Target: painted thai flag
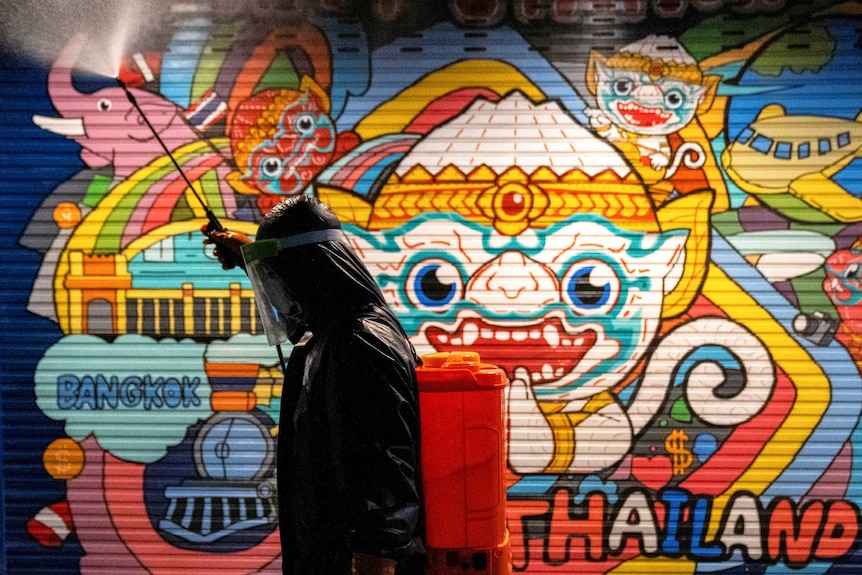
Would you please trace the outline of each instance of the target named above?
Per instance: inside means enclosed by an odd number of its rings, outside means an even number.
[[[225,117],[227,110],[227,103],[213,90],[211,89],[206,91],[199,100],[186,109],[185,116],[190,125],[201,132],[205,132],[216,123]]]

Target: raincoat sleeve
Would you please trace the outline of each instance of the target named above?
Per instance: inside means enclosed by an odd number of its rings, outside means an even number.
[[[355,518],[351,540],[354,552],[361,552],[401,560],[410,554],[420,520],[422,504],[419,459],[419,426],[418,393],[415,376],[415,357],[409,343],[394,330],[373,322],[363,322],[363,327],[351,337],[342,368],[350,371],[342,374],[345,385],[338,387],[341,425],[339,442],[342,446],[344,478]]]

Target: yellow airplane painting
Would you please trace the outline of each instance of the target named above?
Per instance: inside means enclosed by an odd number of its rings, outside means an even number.
[[[857,158],[862,157],[862,112],[854,120],[814,115],[789,115],[783,107],[777,104],[770,104],[761,109],[754,121],[748,125],[722,154],[722,164],[730,178],[743,190],[755,196],[762,202],[795,219],[814,222],[848,222],[862,220],[862,199],[834,181],[834,176]]]

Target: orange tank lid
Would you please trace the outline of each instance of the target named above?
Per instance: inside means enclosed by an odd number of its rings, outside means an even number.
[[[474,391],[480,391],[505,387],[509,382],[504,370],[492,364],[482,363],[478,353],[471,351],[455,351],[430,353],[422,356],[422,364],[417,370],[417,378],[421,392]]]

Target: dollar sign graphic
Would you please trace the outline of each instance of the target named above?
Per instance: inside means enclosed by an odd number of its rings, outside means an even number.
[[[672,471],[674,475],[684,475],[686,471],[692,463],[692,456],[691,451],[686,448],[685,443],[688,439],[684,431],[677,429],[670,433],[665,441],[665,448],[668,453],[672,455],[673,463]]]
[[[57,470],[60,474],[64,476],[68,474],[71,464],[69,459],[68,454],[65,450],[60,450],[56,455],[56,464]]]

